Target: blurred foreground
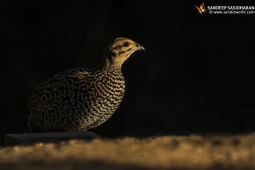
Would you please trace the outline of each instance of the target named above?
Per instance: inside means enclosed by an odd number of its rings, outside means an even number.
[[[64,141],[58,144],[50,143],[38,143],[30,146],[0,147],[0,169],[45,169],[49,170],[54,169],[61,169],[65,170],[70,169],[153,169],[173,169],[177,170],[188,169],[232,169],[255,169],[255,134],[248,134],[246,135],[224,136],[201,136],[197,135],[185,136],[169,136],[145,138],[141,139],[128,137],[119,139],[94,139],[90,141],[76,140]]]

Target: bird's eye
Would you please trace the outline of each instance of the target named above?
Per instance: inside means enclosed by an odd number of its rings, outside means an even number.
[[[125,42],[123,45],[126,47],[130,46],[129,45],[129,42]]]

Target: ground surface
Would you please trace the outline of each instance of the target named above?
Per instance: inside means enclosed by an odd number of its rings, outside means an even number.
[[[49,170],[58,169],[66,170],[73,169],[134,169],[172,169],[177,170],[192,169],[196,170],[203,169],[227,169],[231,170],[236,169],[255,169],[255,134],[249,134],[247,135],[225,136],[211,136],[203,137],[198,135],[186,136],[173,136],[155,137],[143,139],[132,138],[112,139],[94,139],[90,141],[76,140],[64,141],[58,144],[50,143],[39,143],[28,146],[24,146],[4,147],[0,148],[0,170],[27,169],[45,169]]]

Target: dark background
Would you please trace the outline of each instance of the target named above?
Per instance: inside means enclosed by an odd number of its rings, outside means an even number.
[[[206,14],[200,15],[194,6],[199,5],[203,2],[207,5],[247,5],[233,1],[225,4],[215,1],[210,2],[202,1],[171,1],[163,0],[151,1],[147,0],[97,1],[87,0],[35,1],[31,0],[15,1],[6,1],[1,1],[0,10],[1,53],[0,64],[0,125],[1,141],[4,133],[23,133],[27,131],[26,123],[29,113],[26,104],[28,98],[31,93],[41,82],[46,80],[58,72],[73,68],[96,66],[101,60],[104,47],[111,39],[121,36],[130,38],[144,46],[146,50],[145,52],[139,51],[133,54],[124,64],[122,69],[126,82],[126,91],[123,101],[111,119],[101,126],[92,130],[102,136],[107,137],[132,136],[143,136],[173,134],[206,133],[243,133],[255,131],[255,113],[254,109],[255,95],[255,62],[254,58],[255,32],[255,15],[214,15]]]

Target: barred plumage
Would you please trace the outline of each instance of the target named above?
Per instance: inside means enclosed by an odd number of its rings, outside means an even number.
[[[131,54],[137,50],[145,50],[142,46],[127,38],[120,37],[111,41],[104,51],[102,63],[98,66],[92,69],[74,69],[62,72],[55,75],[47,81],[40,84],[30,97],[27,104],[30,111],[30,115],[28,121],[28,126],[32,132],[45,131],[43,132],[56,131],[84,131],[96,127],[100,125],[110,118],[120,104],[124,94],[125,88],[125,83],[124,78],[121,72],[121,67],[123,63]]]

